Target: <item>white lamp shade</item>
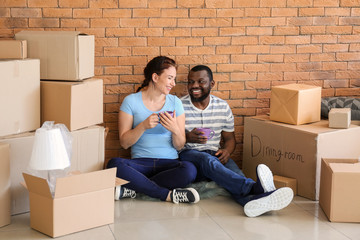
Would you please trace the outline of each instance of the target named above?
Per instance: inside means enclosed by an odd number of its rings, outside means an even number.
[[[50,170],[63,169],[70,166],[70,162],[61,132],[59,128],[51,129],[46,129],[40,128],[36,130],[34,143],[31,157],[29,165],[30,168],[36,170]]]

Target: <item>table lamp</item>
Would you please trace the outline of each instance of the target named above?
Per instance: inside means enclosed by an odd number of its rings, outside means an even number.
[[[48,129],[40,128],[36,130],[35,137],[31,158],[29,164],[29,168],[40,171],[44,170],[48,171],[48,180],[51,184],[50,177],[51,170],[55,170],[64,169],[70,166],[70,162],[62,135],[59,128]]]

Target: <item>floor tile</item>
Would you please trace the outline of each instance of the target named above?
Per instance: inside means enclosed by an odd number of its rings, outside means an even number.
[[[180,219],[156,220],[118,223],[114,224],[113,229],[116,239],[143,239],[150,240],[169,239],[173,240],[182,239],[218,239],[224,240],[231,239],[226,232],[211,219],[207,217],[203,218],[198,216],[198,218]]]
[[[57,238],[61,240],[124,240],[150,239],[195,240],[203,239],[240,240],[254,239],[279,240],[285,239],[298,240],[309,239],[344,240],[360,240],[360,223],[333,223],[329,221],[319,205],[318,201],[312,201],[308,199],[296,196],[290,205],[283,210],[270,212],[255,218],[247,218],[243,211],[243,207],[238,204],[229,196],[218,196],[208,199],[204,199],[196,204],[175,204],[167,202],[142,200],[143,199],[126,199],[115,202],[115,220],[113,224],[91,229]],[[30,228],[30,213],[13,216],[11,225],[0,228],[0,240],[29,239],[39,240],[51,238]]]

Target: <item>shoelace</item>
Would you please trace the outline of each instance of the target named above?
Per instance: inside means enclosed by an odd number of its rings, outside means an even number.
[[[123,191],[122,198],[131,197],[131,198],[135,198],[136,194],[136,192],[132,190],[125,188],[123,188]]]
[[[189,200],[187,196],[187,192],[179,191],[181,192],[174,190],[174,194],[173,196],[176,202],[180,202],[178,203],[185,202],[189,202]]]

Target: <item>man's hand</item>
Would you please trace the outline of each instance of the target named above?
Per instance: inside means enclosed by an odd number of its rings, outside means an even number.
[[[219,149],[215,154],[215,156],[219,159],[222,164],[226,164],[228,161],[230,157],[230,153],[225,149]]]
[[[202,136],[203,132],[199,131],[195,128],[190,132],[187,132],[186,135],[186,142],[191,143],[195,143],[206,144],[207,140],[208,140],[206,136]]]

